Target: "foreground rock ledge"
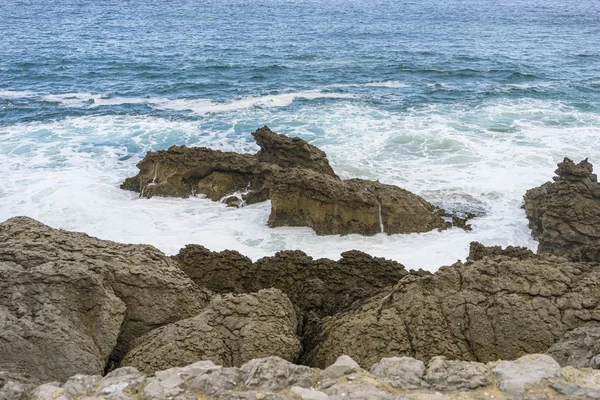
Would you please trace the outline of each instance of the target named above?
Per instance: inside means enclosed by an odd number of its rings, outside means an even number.
[[[223,368],[209,361],[202,361],[184,367],[158,371],[152,376],[145,376],[133,367],[120,368],[105,376],[75,375],[65,382],[44,384],[28,392],[17,383],[11,382],[0,389],[0,395],[11,395],[10,399],[55,400],[98,399],[145,400],[195,400],[200,399],[245,400],[269,399],[274,400],[326,400],[359,399],[372,400],[483,399],[596,399],[600,397],[600,371],[589,369],[562,368],[550,357],[534,353],[514,361],[502,361],[485,364],[473,362],[452,361],[442,357],[433,357],[427,364],[408,357],[397,357],[381,359],[367,370],[362,369],[348,356],[339,357],[334,364],[323,370],[296,365],[275,357],[252,360],[238,368]]]
[[[141,197],[164,196],[184,197],[202,194],[214,201],[221,201],[231,206],[238,206],[271,200],[271,213],[268,223],[270,227],[289,226],[309,226],[319,235],[359,233],[366,235],[423,232],[446,229],[452,226],[470,229],[465,219],[450,215],[418,196],[396,186],[360,179],[341,180],[333,171],[324,152],[299,138],[292,138],[272,132],[268,127],[263,127],[252,134],[261,149],[257,154],[241,154],[195,147],[173,146],[166,150],[147,153],[146,157],[136,165],[140,171],[138,175],[126,179],[120,188],[139,192]]]

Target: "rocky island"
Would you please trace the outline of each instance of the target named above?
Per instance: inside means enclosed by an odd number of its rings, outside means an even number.
[[[342,254],[340,260],[314,259],[300,251],[285,251],[254,261],[235,251],[214,252],[192,243],[170,258],[152,246],[117,243],[53,228],[26,217],[16,217],[0,223],[0,399],[70,400],[133,399],[445,399],[600,398],[600,251],[600,186],[587,159],[577,165],[567,158],[557,167],[555,180],[525,193],[524,206],[532,231],[541,244],[537,253],[518,247],[499,248],[472,243],[467,261],[440,268],[436,273],[408,270],[399,263],[352,250]],[[451,216],[420,197],[395,186],[357,179],[341,180],[334,172],[322,151],[301,140],[275,134],[265,127],[252,134],[262,150],[252,155],[181,146],[150,153],[138,164],[141,173],[121,185],[144,196],[191,196],[199,193],[235,206],[271,199],[270,226],[310,226],[319,234],[423,232],[457,225],[468,228],[461,216]]]

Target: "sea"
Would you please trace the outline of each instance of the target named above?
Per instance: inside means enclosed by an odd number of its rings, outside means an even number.
[[[233,249],[255,259],[288,249],[299,249],[314,257],[339,258],[342,252],[356,249],[430,271],[466,258],[470,241],[503,246],[514,245],[537,249],[522,208],[524,191],[551,180],[556,164],[566,156],[576,161],[587,158],[600,169],[600,1],[518,0],[169,0],[1,0],[0,5],[0,221],[23,214],[49,225],[121,242],[151,244],[171,255],[190,242],[215,250]],[[137,174],[136,164],[148,152],[183,144],[246,153],[258,151],[250,133],[264,125],[282,134],[300,137],[325,151],[335,171],[343,178],[364,178],[401,186],[450,211],[476,213],[470,233],[457,228],[420,234],[360,236],[317,236],[309,227],[268,228],[269,202],[236,209],[199,197],[145,199],[118,187],[125,178]]]

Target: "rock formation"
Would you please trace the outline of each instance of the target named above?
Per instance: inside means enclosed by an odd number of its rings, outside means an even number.
[[[154,247],[143,245],[129,245],[96,239],[85,234],[57,230],[25,217],[16,217],[0,223],[0,369],[29,375],[40,380],[63,380],[76,373],[99,374],[114,361],[118,362],[133,340],[154,328],[197,314],[208,300],[208,291],[199,289],[172,261]]]
[[[132,367],[120,368],[105,376],[76,375],[63,383],[54,382],[42,385],[31,391],[31,400],[119,399],[124,400],[165,400],[217,399],[224,400],[341,400],[348,399],[371,400],[442,400],[495,399],[500,400],[523,399],[597,399],[600,395],[600,371],[589,369],[562,368],[550,357],[538,353],[512,361],[481,363],[448,360],[438,356],[426,364],[410,358],[381,359],[369,372],[358,367],[351,358],[344,356],[323,371],[290,363],[278,357],[270,357],[252,360],[238,368],[218,366],[209,361],[201,361],[185,366],[163,370],[147,376]]]
[[[564,256],[574,260],[593,261],[600,261],[600,185],[590,163],[586,159],[577,164],[566,157],[563,162],[559,163],[556,172],[557,176],[553,178],[554,182],[548,182],[537,188],[528,190],[524,197],[524,206],[533,234],[539,241],[538,253],[546,253]]]
[[[248,293],[272,287],[279,289],[287,295],[299,311],[303,313],[312,312],[321,317],[344,311],[375,295],[385,288],[395,284],[408,273],[400,263],[372,256],[359,251],[350,251],[342,253],[339,261],[324,259],[315,260],[301,251],[282,251],[271,257],[265,257],[255,262],[235,251],[213,252],[201,246],[195,245],[187,245],[173,258],[198,286],[207,288],[218,293]]]
[[[189,148],[185,146],[174,146],[164,151],[149,152],[143,160],[138,163],[139,174],[124,181],[120,188],[139,192],[142,197],[163,196],[185,197],[201,193],[214,201],[221,201],[230,206],[241,206],[271,199],[271,214],[268,222],[270,227],[287,226],[307,226],[313,228],[317,234],[344,234],[357,233],[366,235],[423,232],[455,226],[465,229],[470,229],[465,219],[449,215],[420,197],[398,187],[360,179],[341,180],[333,171],[324,152],[303,140],[274,133],[264,126],[252,134],[261,149],[256,155],[225,152],[203,148]]]
[[[300,343],[296,335],[297,321],[295,312],[288,298],[276,289],[265,289],[256,293],[248,294],[216,296],[200,314],[159,328],[150,332],[137,340],[134,347],[126,356],[121,365],[132,366],[145,373],[151,374],[158,370],[183,366],[201,360],[209,360],[227,367],[240,366],[251,359],[269,356],[277,356],[290,361],[296,360],[300,351]]]
[[[590,325],[577,328],[568,332],[557,342],[548,349],[547,354],[551,356],[562,366],[571,366],[581,368],[591,368],[600,369],[600,325]]]
[[[330,364],[341,354],[350,354],[362,367],[368,367],[382,357],[409,356],[424,360],[440,354],[449,358],[484,362],[500,359],[513,359],[527,353],[544,352],[567,332],[587,323],[600,320],[600,269],[597,264],[571,262],[554,256],[514,257],[515,253],[510,251],[505,255],[494,251],[491,257],[484,256],[476,260],[440,268],[435,274],[421,277],[407,275],[386,295],[375,296],[359,308],[340,315],[325,318],[320,329],[313,330],[315,337],[307,341],[315,346],[304,351],[303,362],[320,367]]]

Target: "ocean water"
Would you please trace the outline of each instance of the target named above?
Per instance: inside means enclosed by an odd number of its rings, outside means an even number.
[[[50,225],[123,242],[152,244],[171,255],[187,243],[199,243],[213,250],[234,249],[255,259],[283,249],[300,249],[315,257],[338,258],[340,253],[353,248],[400,261],[409,267],[433,270],[466,257],[469,243],[475,240],[491,245],[521,245],[535,249],[521,204],[524,191],[551,179],[556,163],[566,156],[600,165],[600,2],[593,0],[575,2],[523,0],[484,1],[466,0],[379,1],[336,0],[102,1],[63,0],[47,1],[3,0],[0,4],[0,220],[19,215],[28,215]],[[235,210],[205,199],[139,198],[137,194],[118,189],[121,181],[137,172],[135,165],[147,152],[183,143],[245,153],[258,150],[249,133],[266,124],[275,131],[303,138],[326,151],[336,172],[344,178],[359,177],[399,185],[443,207],[478,213],[470,233],[458,229],[420,234],[364,237],[356,235],[318,237],[308,228],[267,228],[269,202]]]

